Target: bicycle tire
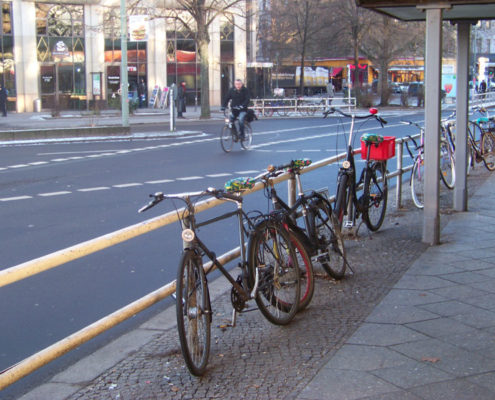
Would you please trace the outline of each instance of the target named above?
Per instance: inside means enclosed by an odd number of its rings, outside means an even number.
[[[439,158],[440,166],[440,177],[442,181],[447,188],[451,190],[455,187],[455,165],[453,153],[449,149],[449,145],[443,141],[440,144],[440,160]]]
[[[482,136],[480,148],[481,148],[481,154],[485,167],[490,171],[495,170],[495,136],[490,132],[485,132],[483,136]]]
[[[241,142],[241,147],[246,150],[250,150],[252,143],[252,130],[251,126],[249,122],[245,122],[244,129],[244,138]]]
[[[208,289],[205,274],[201,262],[201,258],[194,250],[185,250],[180,261],[177,277],[176,286],[176,308],[177,324],[182,354],[188,369],[193,375],[200,376],[204,374],[208,360],[210,350],[211,322],[211,315],[209,302]]]
[[[347,184],[349,178],[347,174],[343,174],[339,176],[338,181],[336,199],[335,204],[334,213],[337,219],[340,229],[342,229],[342,225],[347,205],[347,198],[348,182]]]
[[[362,217],[369,230],[376,231],[380,228],[383,223],[386,211],[388,192],[388,186],[386,174],[386,165],[382,162],[375,162],[371,165],[369,173],[366,174],[364,185],[363,196],[361,199],[362,209],[363,207]]]
[[[424,208],[424,181],[425,177],[424,170],[424,161],[422,155],[418,155],[415,160],[411,174],[410,181],[411,195],[413,202],[416,207],[420,209]]]
[[[314,273],[312,261],[304,244],[305,240],[302,238],[302,234],[295,230],[291,230],[288,226],[286,226],[297,258],[300,271],[300,298],[298,311],[304,310],[310,303],[314,294]]]
[[[292,320],[299,309],[300,295],[300,278],[297,258],[288,233],[281,225],[271,220],[263,220],[255,226],[254,232],[250,237],[248,244],[248,255],[250,274],[253,280],[258,269],[259,281],[255,300],[260,311],[267,320],[274,324],[281,325],[286,325]]]
[[[221,146],[224,151],[224,152],[229,153],[232,149],[234,140],[233,139],[233,134],[232,136],[231,128],[228,127],[230,126],[225,125],[222,129],[220,137]]]
[[[337,280],[342,279],[345,275],[347,263],[346,259],[344,242],[338,222],[333,213],[330,204],[324,198],[317,196],[311,204],[311,216],[313,219],[313,225],[315,232],[318,249],[317,259],[320,260],[321,265],[328,275]]]

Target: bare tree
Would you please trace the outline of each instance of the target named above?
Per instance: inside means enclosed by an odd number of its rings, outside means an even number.
[[[389,99],[388,76],[388,72],[390,64],[394,59],[400,56],[405,56],[413,54],[417,51],[418,44],[422,44],[424,36],[424,25],[420,23],[407,23],[379,14],[373,14],[370,19],[371,23],[367,34],[363,36],[360,47],[363,52],[374,65],[378,67],[379,73],[379,83],[378,87],[380,95],[380,105],[387,105]]]
[[[301,72],[299,86],[299,92],[304,95],[304,68],[307,57],[315,54],[315,49],[328,32],[328,28],[332,26],[333,19],[330,6],[332,2],[328,0],[273,0],[271,4],[272,8],[273,21],[272,26],[272,50],[284,58],[296,55],[299,59]]]
[[[335,11],[337,18],[337,20],[341,28],[341,40],[348,45],[348,48],[352,53],[354,68],[354,89],[357,97],[359,93],[359,53],[364,36],[368,34],[371,24],[372,12],[357,6],[355,0],[341,0],[336,3]],[[350,88],[351,77],[348,77],[349,82],[348,87]]]

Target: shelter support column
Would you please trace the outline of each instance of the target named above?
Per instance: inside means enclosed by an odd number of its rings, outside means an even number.
[[[425,79],[425,189],[424,205],[423,242],[433,245],[439,244],[440,240],[439,188],[440,179],[439,172],[439,156],[441,105],[441,67],[442,45],[442,9],[438,6],[426,7],[426,36]]]
[[[457,23],[457,94],[456,109],[455,170],[454,207],[455,211],[467,211],[468,207],[467,168],[467,136],[468,108],[469,94],[468,89],[469,57],[470,29],[471,21],[462,21]]]

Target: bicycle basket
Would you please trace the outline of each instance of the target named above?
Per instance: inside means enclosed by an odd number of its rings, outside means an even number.
[[[389,159],[395,156],[395,137],[391,136],[383,136],[383,141],[382,141],[376,145],[373,142],[370,147],[370,159],[380,161]],[[365,141],[361,140],[361,158],[366,160],[367,154],[367,145]]]
[[[253,188],[255,184],[255,180],[253,178],[247,177],[237,177],[239,178],[234,178],[226,182],[224,186],[225,190],[229,192],[237,192]]]

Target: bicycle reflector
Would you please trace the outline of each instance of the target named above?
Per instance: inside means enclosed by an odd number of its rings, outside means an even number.
[[[378,111],[376,108],[370,108],[369,111],[370,114],[375,115],[379,112]]]

